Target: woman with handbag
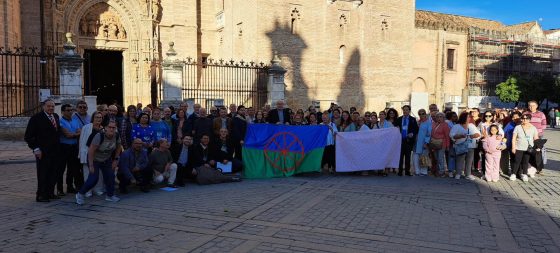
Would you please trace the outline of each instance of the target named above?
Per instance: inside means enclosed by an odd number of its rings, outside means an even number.
[[[436,121],[432,125],[431,139],[429,145],[434,152],[437,163],[438,172],[440,176],[444,176],[445,170],[445,153],[449,146],[449,136],[450,130],[448,125],[445,121],[445,114],[439,111],[436,115]],[[449,169],[449,177],[453,177],[453,172]]]
[[[528,163],[531,155],[535,155],[536,151],[533,146],[534,146],[534,140],[537,140],[539,138],[537,129],[530,123],[531,119],[531,114],[524,114],[521,118],[522,122],[521,125],[517,125],[514,129],[512,139],[512,152],[515,156],[515,160],[512,173],[510,177],[510,181],[515,181],[519,176],[523,181],[527,182],[528,180],[527,172],[528,168]]]
[[[431,167],[431,160],[429,156],[429,149],[428,145],[430,141],[431,133],[431,121],[429,121],[425,110],[421,108],[418,112],[419,118],[418,122],[419,126],[419,129],[417,137],[416,142],[413,149],[413,162],[415,170],[415,175],[424,176],[428,175],[428,168]]]
[[[455,179],[460,179],[461,175],[464,170],[465,177],[470,180],[474,180],[474,176],[471,175],[471,171],[473,160],[474,152],[474,148],[471,143],[473,142],[475,138],[479,138],[480,134],[474,124],[468,122],[469,115],[467,112],[463,112],[459,117],[457,124],[453,126],[451,130],[449,135],[454,142],[453,148],[454,150],[456,166],[456,170]]]

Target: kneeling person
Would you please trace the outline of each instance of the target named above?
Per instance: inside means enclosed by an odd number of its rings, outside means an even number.
[[[177,170],[177,164],[173,163],[173,159],[171,153],[169,149],[169,142],[165,139],[160,139],[158,142],[158,148],[153,150],[149,157],[148,167],[153,171],[153,181],[157,184],[161,183],[166,180],[168,187],[176,188],[175,182]]]
[[[118,172],[117,176],[119,180],[119,189],[121,193],[127,193],[127,186],[134,183],[138,184],[143,192],[147,192],[152,171],[148,169],[148,156],[147,152],[143,147],[143,141],[139,138],[135,138],[132,142],[131,147],[122,153],[119,160]]]

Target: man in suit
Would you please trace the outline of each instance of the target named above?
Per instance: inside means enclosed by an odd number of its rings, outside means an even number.
[[[173,159],[177,166],[177,174],[175,183],[177,186],[184,187],[185,185],[184,181],[185,177],[188,178],[194,179],[195,176],[193,174],[195,156],[193,155],[194,151],[193,142],[193,137],[189,135],[185,135],[182,139],[182,145],[178,148],[173,151]]]
[[[276,104],[276,108],[269,111],[267,118],[267,122],[273,124],[291,124],[290,113],[289,109],[285,107],[285,101],[283,100],[278,100]]]
[[[410,167],[410,159],[414,141],[418,133],[419,128],[416,119],[410,115],[411,108],[409,105],[405,105],[402,107],[403,115],[397,119],[395,123],[399,128],[402,138],[401,150],[399,164],[399,170],[398,175],[402,177],[404,168],[406,176],[411,176]]]
[[[56,179],[56,169],[59,149],[60,124],[58,115],[54,113],[55,105],[54,100],[48,99],[44,101],[43,110],[30,118],[26,130],[24,138],[30,149],[32,149],[36,159],[38,188],[36,194],[36,202],[49,202],[49,199],[61,199],[54,192],[54,186]]]

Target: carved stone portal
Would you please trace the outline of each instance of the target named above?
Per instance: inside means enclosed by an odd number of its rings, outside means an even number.
[[[85,36],[94,37],[99,39],[120,40],[127,40],[127,34],[125,29],[121,22],[116,10],[112,7],[105,3],[98,3],[90,8],[90,10],[80,19],[80,35]]]

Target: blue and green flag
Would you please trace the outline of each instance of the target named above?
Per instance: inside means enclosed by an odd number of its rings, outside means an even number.
[[[326,138],[328,131],[328,127],[323,125],[315,126],[293,126],[266,124],[249,124],[248,126],[243,148],[244,178],[266,178],[291,176],[298,173],[309,172],[320,172],[321,168],[321,161],[324,149],[326,145]]]

